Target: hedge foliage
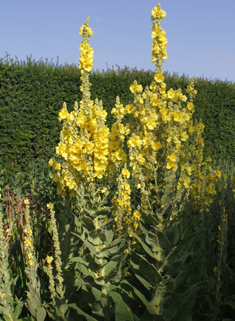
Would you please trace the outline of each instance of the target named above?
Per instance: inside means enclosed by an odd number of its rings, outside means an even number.
[[[81,83],[79,68],[75,65],[62,65],[45,62],[41,60],[37,62],[27,57],[27,62],[10,59],[8,57],[0,60],[0,166],[7,169],[5,174],[11,176],[20,171],[24,171],[28,164],[36,159],[48,159],[54,155],[61,127],[57,117],[64,101],[67,103],[68,111],[72,111],[75,100],[80,101],[81,97],[80,87]],[[215,80],[210,80],[202,78],[195,78],[195,87],[198,93],[195,99],[195,108],[194,119],[201,119],[205,126],[205,132],[204,136],[206,156],[212,156],[217,159],[231,159],[233,163],[235,159],[235,146],[234,142],[235,134],[235,84],[227,81]],[[118,95],[123,105],[130,103],[133,99],[129,87],[135,80],[144,87],[150,85],[153,80],[154,72],[127,68],[122,69],[117,66],[117,70],[109,68],[105,71],[94,71],[89,78],[92,84],[91,93],[91,99],[98,97],[102,99],[104,108],[108,112],[107,125],[111,127],[113,120],[111,112]],[[171,88],[175,89],[181,87],[183,93],[186,94],[186,88],[191,79],[184,75],[164,73],[167,85],[167,90]]]

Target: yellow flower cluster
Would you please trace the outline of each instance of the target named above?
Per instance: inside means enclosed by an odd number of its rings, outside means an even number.
[[[47,254],[46,260],[48,264],[51,264],[53,260],[53,257],[52,256],[48,256]]]
[[[24,240],[24,249],[26,256],[26,265],[30,266],[30,267],[34,266],[35,269],[36,267],[36,259],[34,254],[33,237],[32,230],[30,225],[29,216],[29,202],[27,202],[26,205],[26,215],[25,213],[26,219],[26,226],[24,229],[24,235],[25,233]]]
[[[54,173],[51,177],[54,181],[58,183],[58,193],[64,196],[67,188],[71,196],[74,196],[80,183],[86,179],[91,180],[103,178],[114,170],[113,163],[117,166],[121,166],[128,160],[122,146],[125,136],[130,132],[129,128],[121,123],[124,111],[123,105],[121,105],[118,97],[113,113],[117,120],[110,131],[105,124],[107,113],[102,106],[102,102],[90,100],[90,90],[89,73],[92,67],[91,59],[94,52],[89,49],[88,40],[92,33],[91,29],[88,26],[89,19],[87,19],[85,24],[81,28],[80,34],[83,34],[82,51],[79,62],[79,67],[81,70],[82,89],[83,95],[80,104],[80,108],[78,108],[78,103],[75,102],[73,111],[69,113],[65,102],[59,114],[58,120],[63,122],[63,128],[60,135],[60,141],[56,149],[56,153],[60,161],[53,159],[49,160],[49,164],[53,167]]]
[[[80,34],[84,36],[84,41],[83,39],[82,43],[79,48],[81,52],[81,54],[79,60],[79,67],[81,71],[83,71],[90,72],[93,68],[93,61],[94,53],[93,49],[88,43],[88,41],[89,37],[93,36],[93,32],[89,26],[89,18],[88,18],[85,23],[80,29],[79,35]]]
[[[118,189],[112,201],[114,205],[114,209],[112,212],[113,215],[115,215],[115,222],[114,229],[118,232],[124,230],[124,233],[128,233],[131,238],[132,233],[138,229],[140,219],[141,215],[139,211],[135,211],[132,216],[131,207],[131,190],[129,182],[130,174],[129,170],[127,169],[126,164],[117,180],[118,182]]]
[[[211,203],[216,192],[214,181],[221,176],[221,171],[213,171],[208,159],[205,164],[206,176],[204,185],[202,172],[203,150],[204,145],[202,134],[205,126],[201,123],[194,125],[192,121],[192,117],[195,110],[193,100],[197,92],[194,88],[194,77],[187,87],[187,96],[179,89],[168,89],[164,79],[162,64],[167,57],[166,47],[167,41],[165,32],[161,27],[161,20],[165,18],[166,14],[159,4],[152,11],[152,61],[156,66],[154,81],[145,89],[135,81],[129,88],[134,97],[133,103],[123,106],[117,96],[115,107],[111,111],[116,120],[110,131],[105,124],[107,114],[98,100],[92,101],[90,97],[90,90],[89,73],[92,69],[93,63],[93,50],[88,43],[89,38],[94,34],[89,26],[89,18],[80,29],[80,33],[83,37],[79,62],[82,83],[81,87],[82,99],[79,104],[75,102],[73,111],[69,113],[65,102],[59,114],[58,120],[63,122],[63,128],[60,135],[60,141],[56,149],[58,160],[52,159],[48,162],[54,169],[52,179],[58,183],[58,192],[64,196],[68,190],[71,195],[76,195],[80,184],[113,177],[117,178],[119,172],[117,192],[112,200],[114,206],[115,224],[117,231],[127,230],[129,236],[137,230],[141,216],[141,212],[150,210],[149,201],[153,189],[158,193],[157,205],[163,210],[169,194],[174,208],[168,222],[175,218],[179,210],[176,203],[181,204],[191,194],[197,204],[203,205],[203,210]],[[131,205],[131,188],[129,183],[130,173],[128,169],[132,170],[132,178],[140,196],[140,206],[132,214]],[[127,167],[127,156],[124,150],[125,143],[129,149],[129,167]],[[104,197],[108,189],[103,188],[99,197]],[[122,120],[126,115],[128,119],[128,124]],[[158,190],[158,185],[163,188]]]
[[[154,62],[159,63],[159,59],[162,63],[166,58],[167,60],[167,53],[166,51],[167,39],[165,35],[165,31],[160,27],[161,19],[165,19],[166,13],[163,9],[162,11],[159,3],[157,6],[153,8],[152,13],[152,18],[151,16],[152,21],[156,20],[157,18],[157,22],[153,22],[152,31],[153,44],[152,45],[152,62]],[[159,73],[158,72],[155,76],[155,80],[158,82],[163,82],[164,78],[160,71]]]
[[[120,104],[120,100],[118,96],[116,100],[115,108],[113,108],[111,112],[114,116],[116,118],[116,122],[112,125],[111,131],[109,135],[109,155],[110,161],[116,165],[117,166],[121,166],[126,163],[127,159],[127,156],[123,149],[123,143],[125,139],[125,135],[129,134],[130,130],[129,126],[124,126],[122,123],[122,119],[124,116],[125,110],[122,104]]]
[[[82,176],[87,178],[92,173],[94,177],[101,179],[105,174],[108,163],[109,143],[109,128],[103,124],[107,114],[97,102],[90,101],[89,106],[89,113],[84,111],[82,101],[80,104],[80,110],[78,111],[76,107],[74,111],[70,113],[62,112],[67,110],[65,103],[60,114],[65,115],[62,119],[64,124],[62,129],[60,142],[56,148],[56,154],[64,159],[66,163],[62,163],[62,167],[56,160],[51,159],[49,163],[58,173],[51,178],[60,183],[60,191],[64,191],[65,187],[68,187],[70,191],[73,191],[76,187]]]

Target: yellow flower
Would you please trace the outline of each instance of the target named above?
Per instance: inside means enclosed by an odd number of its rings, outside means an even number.
[[[33,256],[32,253],[29,253],[28,256],[29,259],[32,259]]]
[[[191,171],[192,171],[191,167],[186,167],[186,172],[187,170],[188,175],[191,175]]]
[[[143,89],[142,85],[132,84],[130,87],[130,91],[133,93],[142,93]]]
[[[154,151],[156,151],[162,148],[162,144],[159,142],[155,142],[151,141],[150,143],[151,147]]]
[[[182,123],[183,121],[182,113],[178,111],[175,111],[173,114],[174,120],[175,122],[179,122]]]
[[[50,209],[54,208],[53,207],[52,203],[51,202],[47,204],[47,208]]]
[[[31,266],[35,264],[34,263],[31,259],[29,262],[30,267]]]
[[[182,141],[186,141],[188,138],[189,137],[186,132],[182,132],[181,135],[181,139]]]
[[[187,105],[187,109],[191,111],[195,110],[194,109],[194,106],[192,102],[188,102]]]
[[[25,238],[25,245],[26,249],[29,245],[30,248],[32,245],[31,241],[29,239]]]
[[[29,205],[30,203],[28,199],[26,198],[24,201],[25,206],[26,205]]]
[[[60,121],[67,118],[69,115],[68,111],[65,109],[63,107],[59,113],[58,118],[59,122]]]
[[[60,170],[61,169],[61,165],[59,163],[55,162],[54,162],[53,166],[54,164],[54,169],[56,170]]]
[[[48,264],[51,264],[53,260],[53,257],[52,256],[48,256],[47,254],[46,260]]]
[[[160,18],[165,19],[166,13],[164,10],[161,10],[160,4],[159,6],[155,6],[152,10],[151,15],[151,20],[156,20],[154,19]]]
[[[184,180],[184,186],[185,188],[189,188],[190,180],[191,179],[187,178],[185,179]]]
[[[74,189],[75,185],[76,187],[76,182],[74,180],[70,180],[66,182],[68,183],[66,184],[69,188],[70,189]]]
[[[138,220],[140,220],[141,216],[141,213],[140,212],[136,210],[133,214],[133,217],[137,219]]]
[[[107,188],[105,186],[101,191],[101,193],[106,193],[107,192]]]
[[[123,170],[122,168],[122,176],[128,178],[130,177],[130,172],[128,170],[124,168]]]
[[[175,93],[173,89],[171,88],[172,89],[168,90],[167,95],[169,99],[174,99],[175,95]]]
[[[221,176],[221,171],[216,171],[214,172],[217,177],[220,178]]]
[[[166,158],[173,162],[176,162],[177,160],[177,155],[174,153],[172,154]]]
[[[157,123],[152,119],[151,119],[147,122],[146,126],[147,126],[149,130],[152,130],[156,127]]]
[[[129,252],[129,250],[127,249],[125,249],[124,253],[128,254]]]
[[[154,77],[155,81],[159,83],[162,83],[164,80],[164,76],[161,74],[156,74]]]

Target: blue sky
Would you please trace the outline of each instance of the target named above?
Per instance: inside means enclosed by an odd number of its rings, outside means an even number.
[[[149,70],[155,70],[155,66],[151,62],[151,46],[152,42],[151,33],[151,10],[159,2],[154,0],[88,0],[84,1],[78,0],[1,0],[0,21],[0,58],[4,57],[6,52],[14,59],[16,55],[19,60],[26,60],[26,56],[32,55],[32,59],[38,60],[47,58],[56,63],[58,55],[60,64],[77,64],[80,52],[79,48],[82,38],[79,34],[79,29],[89,15],[90,25],[94,33],[90,43],[94,50],[94,70],[101,70],[118,66]],[[167,48],[168,58],[163,65],[163,69],[171,73],[177,72],[180,76],[184,73],[190,77],[205,77],[212,80],[217,79],[235,82],[235,22],[234,18],[235,6],[235,0],[162,0],[160,3],[162,8],[168,14],[162,24],[162,28],[166,31],[168,42]]]

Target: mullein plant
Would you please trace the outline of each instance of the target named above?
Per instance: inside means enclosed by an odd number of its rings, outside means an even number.
[[[90,99],[90,88],[89,75],[92,69],[94,52],[88,42],[93,33],[89,26],[89,17],[79,31],[83,38],[80,48],[79,68],[81,72],[81,83],[82,99],[79,103],[75,102],[73,111],[69,113],[65,102],[58,118],[63,124],[59,143],[56,149],[56,156],[48,161],[54,171],[51,177],[58,185],[57,191],[64,198],[75,197],[77,201],[78,213],[74,220],[77,228],[73,234],[78,238],[77,249],[70,253],[71,260],[75,265],[75,284],[77,288],[77,302],[72,307],[80,314],[89,319],[87,314],[82,309],[82,302],[86,301],[92,314],[108,320],[115,314],[115,318],[134,320],[134,314],[146,319],[158,314],[160,320],[177,320],[182,311],[192,317],[190,310],[193,306],[197,295],[207,284],[199,285],[204,272],[199,272],[192,287],[189,281],[193,278],[193,269],[202,259],[200,240],[203,231],[195,228],[208,210],[216,193],[215,182],[222,177],[219,169],[212,169],[210,158],[203,162],[203,149],[204,145],[202,135],[204,126],[201,122],[194,124],[192,118],[194,111],[193,100],[197,92],[194,88],[194,77],[187,88],[188,97],[182,93],[181,89],[167,91],[162,68],[162,64],[167,57],[166,49],[167,39],[161,24],[167,13],[158,5],[152,9],[152,61],[156,67],[154,81],[145,89],[135,81],[129,88],[134,95],[134,102],[123,107],[118,96],[112,112],[116,120],[110,130],[105,124],[107,114],[100,101]],[[49,264],[48,274],[50,279],[51,299],[55,298],[55,286],[53,282],[52,271]],[[192,216],[192,207],[202,213],[197,217]],[[180,294],[179,304],[167,304],[174,299],[178,300],[177,290]],[[129,149],[128,158],[124,150],[125,141]],[[129,122],[124,125],[122,120],[128,115]],[[185,271],[181,275],[180,268]],[[110,195],[115,187],[116,191]]]
[[[3,218],[2,209],[0,209],[0,314],[3,318],[3,320],[9,321],[18,320],[22,310],[23,306],[23,302],[16,297],[14,293],[15,291],[17,278],[13,280],[10,273],[10,269],[8,261],[8,250],[9,252],[8,244],[12,231],[12,223],[7,231],[4,231],[3,224]]]
[[[62,269],[61,253],[59,237],[58,232],[55,216],[54,206],[51,202],[46,205],[50,212],[51,223],[52,237],[54,245],[54,254],[55,260],[53,256],[47,255],[46,260],[47,267],[45,269],[49,279],[49,284],[48,288],[50,293],[51,301],[49,305],[47,305],[47,311],[49,316],[53,319],[62,319],[62,320],[66,319],[66,312],[69,313],[68,308],[67,301],[64,295],[65,291],[63,274]],[[54,277],[52,262],[55,261],[56,275]]]
[[[28,287],[26,305],[27,308],[30,312],[33,320],[44,320],[46,317],[46,309],[42,306],[41,291],[41,287],[40,280],[37,273],[38,266],[37,259],[35,253],[33,235],[31,226],[30,221],[30,215],[29,217],[30,208],[29,210],[30,203],[27,197],[24,201],[26,207],[25,210],[25,220],[26,222],[24,232],[25,235],[24,240],[25,265],[25,273],[28,279],[27,286]]]

